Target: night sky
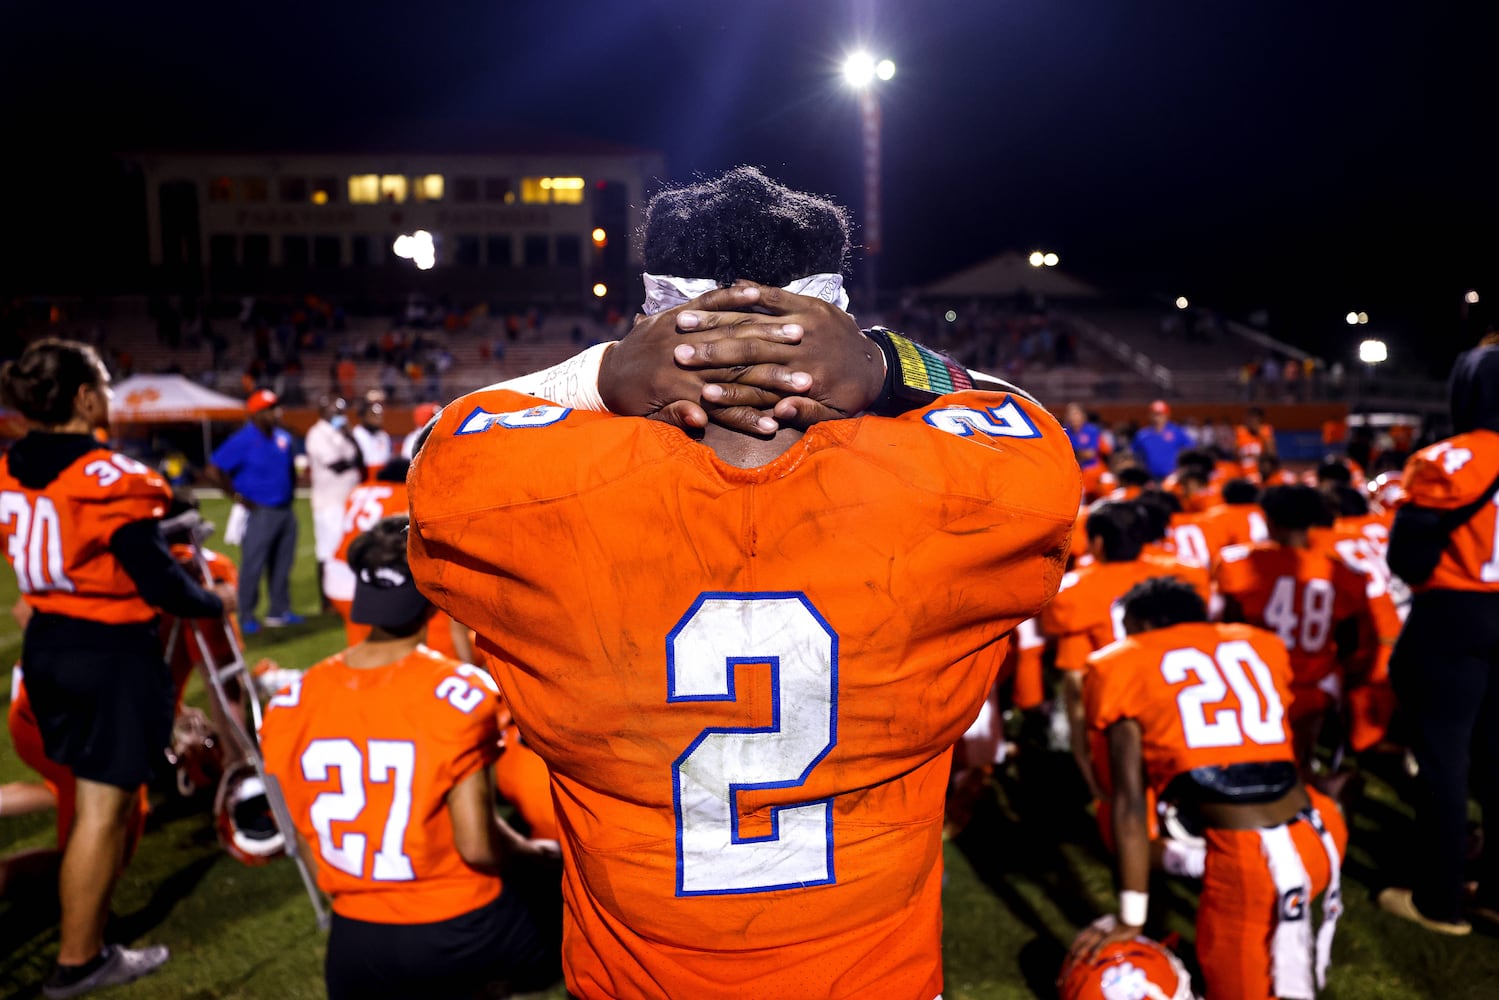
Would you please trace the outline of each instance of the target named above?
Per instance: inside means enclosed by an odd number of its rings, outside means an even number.
[[[1443,343],[1442,354],[1472,331],[1461,326],[1461,293],[1470,287],[1499,304],[1494,145],[1496,4],[1324,2],[1320,0],[994,0],[979,2],[641,0],[461,3],[273,3],[8,4],[0,37],[7,229],[33,233],[25,267],[7,269],[6,291],[66,290],[72,253],[42,232],[93,204],[81,177],[104,168],[109,151],[154,148],[314,148],[329,137],[380,137],[380,144],[517,125],[662,149],[673,179],[754,162],[791,185],[828,194],[863,212],[857,103],[836,75],[843,53],[862,44],[897,61],[898,74],[883,90],[885,244],[881,283],[900,286],[934,279],[1004,249],[1056,249],[1066,269],[1106,285],[1193,299],[1240,316],[1267,307],[1275,334],[1336,356],[1354,338],[1341,316],[1359,308],[1397,345]],[[119,250],[119,235],[102,234],[95,262]]]

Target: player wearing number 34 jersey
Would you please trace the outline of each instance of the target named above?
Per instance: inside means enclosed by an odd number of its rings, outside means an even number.
[[[480,391],[449,405],[411,470],[411,566],[425,594],[476,629],[529,744],[550,766],[566,864],[564,965],[570,992],[580,997],[884,997],[929,1000],[941,991],[941,830],[951,747],[976,715],[995,679],[1009,632],[1056,592],[1081,487],[1069,440],[1046,410],[1018,394],[959,393],[897,418],[864,417],[818,424],[766,465],[740,469],[665,423],[567,410],[506,391]]]

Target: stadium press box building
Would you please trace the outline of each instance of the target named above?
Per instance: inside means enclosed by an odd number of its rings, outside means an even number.
[[[585,140],[547,138],[427,152],[414,151],[145,153],[132,156],[144,179],[150,265],[158,288],[223,295],[316,293],[392,301],[414,292],[480,298],[509,306],[577,304],[622,293],[641,265],[631,235],[639,228],[644,203],[665,174],[663,156],[651,150]],[[404,242],[397,254],[398,238],[431,233],[432,261],[410,253],[415,240]]]

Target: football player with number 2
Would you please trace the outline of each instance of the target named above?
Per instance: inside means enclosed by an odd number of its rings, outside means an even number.
[[[476,630],[529,744],[549,765],[566,863],[564,965],[569,993],[580,998],[878,997],[931,1000],[941,992],[941,850],[944,794],[952,746],[980,711],[1006,650],[1006,634],[1055,593],[1080,495],[1080,476],[1067,438],[1052,415],[1014,387],[974,388],[970,373],[889,330],[866,336],[839,309],[850,234],[844,210],[745,169],[657,195],[646,212],[646,312],[658,317],[739,278],[756,281],[743,300],[778,315],[809,310],[838,316],[851,364],[836,375],[848,398],[833,408],[866,415],[805,426],[797,418],[817,409],[815,379],[788,381],[806,395],[751,433],[590,412],[496,387],[449,404],[412,464],[411,565],[424,594]],[[704,401],[755,404],[734,392],[709,386]],[[703,348],[684,342],[676,357],[688,366]],[[613,351],[652,329],[646,318]]]

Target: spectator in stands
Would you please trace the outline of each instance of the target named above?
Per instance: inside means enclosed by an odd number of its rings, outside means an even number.
[[[360,449],[367,474],[372,475],[391,459],[392,443],[389,433],[383,429],[384,411],[382,402],[366,398],[359,405],[359,423],[351,430],[351,437]]]
[[[231,496],[235,503],[248,510],[242,541],[242,561],[239,585],[239,604],[242,632],[253,635],[262,625],[254,616],[262,574],[267,577],[268,611],[263,624],[274,628],[302,623],[303,618],[291,611],[289,579],[296,548],[298,526],[293,507],[294,459],[299,447],[296,438],[280,424],[282,416],[278,398],[270,389],[256,391],[246,402],[248,422],[214,452],[204,476]]]
[[[1177,453],[1191,445],[1190,438],[1181,426],[1170,419],[1171,410],[1168,404],[1162,400],[1156,400],[1150,406],[1151,424],[1136,433],[1132,442],[1132,448],[1139,457],[1141,462],[1154,478],[1161,479],[1170,474],[1176,466]]]

